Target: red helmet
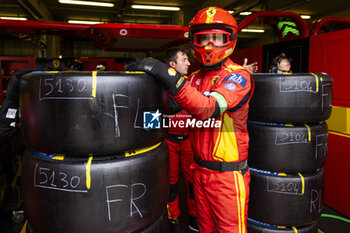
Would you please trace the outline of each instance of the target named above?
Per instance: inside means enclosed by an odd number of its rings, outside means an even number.
[[[190,45],[195,58],[203,65],[207,67],[213,67],[221,63],[233,52],[237,38],[237,23],[233,16],[229,12],[224,9],[216,7],[209,7],[198,12],[191,21],[189,25],[190,33]]]

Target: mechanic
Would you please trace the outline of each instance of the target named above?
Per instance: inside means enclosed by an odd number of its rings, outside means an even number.
[[[129,68],[145,71],[157,78],[179,104],[195,119],[204,121],[210,119],[214,119],[221,122],[220,126],[216,128],[194,127],[193,132],[193,139],[192,148],[195,155],[194,162],[191,166],[193,170],[193,184],[198,216],[199,232],[214,232],[227,233],[238,232],[243,233],[247,232],[246,223],[249,194],[250,173],[247,164],[249,138],[246,125],[249,108],[248,104],[254,89],[254,85],[249,71],[243,67],[233,62],[228,58],[234,50],[237,38],[237,24],[232,15],[222,8],[214,7],[209,7],[198,12],[190,23],[190,45],[196,59],[203,67],[189,76],[188,80],[167,65],[152,58],[146,58]]]
[[[168,215],[171,225],[171,230],[173,233],[177,232],[181,232],[180,223],[180,213],[178,184],[180,171],[180,167],[184,177],[187,193],[187,206],[189,217],[189,223],[188,225],[191,230],[198,232],[197,216],[193,189],[193,182],[192,171],[189,166],[193,163],[193,154],[191,148],[190,134],[188,128],[184,127],[170,127],[167,136],[165,140],[168,144],[170,160],[170,194],[167,207],[168,209]],[[186,77],[190,63],[188,59],[187,51],[183,48],[179,47],[174,47],[167,50],[164,59],[166,64],[173,68],[184,77]],[[185,121],[188,114],[185,110],[181,110],[181,108],[171,96],[170,98],[170,115],[172,115],[172,121]]]

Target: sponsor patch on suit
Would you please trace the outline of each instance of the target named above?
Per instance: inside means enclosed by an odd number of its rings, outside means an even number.
[[[234,82],[238,84],[244,88],[246,86],[247,80],[246,78],[238,74],[234,73],[230,75],[223,80],[225,83],[225,81],[229,81]]]
[[[228,82],[230,83],[225,84],[225,88],[233,91],[237,88],[236,87],[234,83]]]

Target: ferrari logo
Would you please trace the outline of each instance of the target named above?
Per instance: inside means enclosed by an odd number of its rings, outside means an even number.
[[[215,7],[210,7],[206,12],[207,16],[206,23],[209,24],[213,22],[214,15],[216,14],[216,10]]]
[[[206,12],[208,17],[212,18],[216,13],[216,9],[212,7],[210,7]]]
[[[56,68],[57,69],[60,65],[60,61],[55,59],[55,60],[52,61],[52,63],[55,69]]]
[[[215,76],[212,78],[211,85],[213,87],[220,76]]]

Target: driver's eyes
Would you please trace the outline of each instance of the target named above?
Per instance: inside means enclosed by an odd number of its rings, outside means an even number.
[[[207,36],[205,35],[199,35],[198,37],[198,41],[201,42],[206,41],[207,40]]]
[[[213,37],[214,42],[215,41],[224,42],[224,36],[221,34],[214,34]]]

